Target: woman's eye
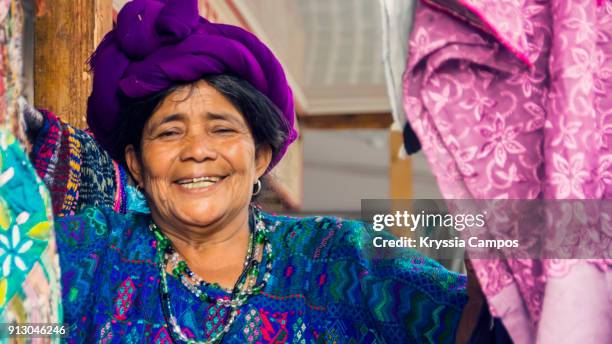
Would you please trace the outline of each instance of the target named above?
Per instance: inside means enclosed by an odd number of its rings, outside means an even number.
[[[219,128],[214,128],[213,131],[215,133],[225,134],[228,133],[233,133],[237,131],[231,128],[225,127],[217,127]]]
[[[160,137],[167,137],[174,136],[179,134],[179,132],[175,130],[168,130],[163,132],[158,135]]]

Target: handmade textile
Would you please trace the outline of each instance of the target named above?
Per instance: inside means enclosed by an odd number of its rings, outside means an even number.
[[[609,199],[612,194],[612,104],[610,79],[612,71],[612,4],[608,1],[477,1],[426,1],[418,6],[410,41],[410,54],[404,79],[404,106],[409,120],[419,137],[444,197],[449,199],[494,198],[525,199]],[[516,343],[608,342],[612,336],[612,262],[603,260],[476,260],[472,262],[493,314],[501,318]],[[604,244],[611,234],[599,231],[595,232]],[[592,240],[579,235],[578,240]]]
[[[268,172],[282,158],[289,144],[298,137],[294,127],[295,113],[292,93],[281,65],[271,51],[252,34],[238,27],[212,23],[198,15],[198,0],[135,0],[126,4],[118,14],[116,28],[107,34],[90,59],[90,65],[93,72],[93,88],[88,102],[87,121],[97,140],[116,158],[123,155],[123,147],[117,147],[115,138],[121,121],[120,112],[125,102],[141,99],[176,85],[196,81],[209,74],[231,74],[247,81],[272,101],[283,114],[287,122],[285,143],[269,165]]]
[[[240,316],[224,339],[228,343],[248,343],[281,341],[338,343],[409,342],[454,343],[454,335],[465,299],[464,291],[465,277],[447,271],[436,263],[413,252],[407,252],[402,259],[371,259],[362,255],[368,238],[362,224],[330,218],[297,219],[264,215],[264,221],[272,232],[271,239],[274,255],[271,279],[262,294],[253,297],[240,310]],[[87,209],[82,216],[58,219],[56,228],[63,276],[65,321],[74,325],[73,341],[161,341],[168,336],[161,308],[158,287],[159,279],[155,259],[154,237],[148,229],[149,215],[124,216],[110,211]],[[172,306],[183,331],[203,340],[221,325],[224,309],[200,301],[174,277],[169,280]],[[224,291],[210,287],[206,291],[215,295],[225,295]]]
[[[0,32],[2,35],[2,39],[0,43],[0,124],[7,128],[20,140],[25,143],[25,135],[21,117],[21,110],[19,98],[22,94],[24,85],[23,53],[22,46],[23,37],[24,13],[21,1],[0,0]]]
[[[0,128],[0,323],[30,324],[35,323],[61,323],[62,317],[59,264],[56,248],[56,242],[53,230],[53,215],[51,211],[49,194],[39,178],[36,178],[33,170],[15,137],[5,128]],[[58,336],[52,342],[59,342]]]
[[[39,176],[45,183],[51,193],[54,214],[61,216],[73,214],[88,206],[108,207],[120,212],[125,213],[127,209],[127,193],[128,175],[124,168],[113,161],[109,155],[99,147],[97,142],[87,133],[71,126],[63,122],[49,111],[42,110],[44,121],[42,127],[34,139],[32,151],[30,155],[32,162]]]
[[[408,52],[408,37],[411,29],[416,0],[380,0],[382,31],[382,59],[385,72],[385,76],[394,122],[394,126],[403,132],[404,140],[404,151],[408,154],[413,154],[419,151],[421,146],[416,135],[407,121],[403,106],[402,77]]]
[[[403,94],[402,89],[402,76],[405,68],[405,64],[408,53],[408,40],[412,25],[416,0],[379,0],[381,12],[382,34],[382,57],[385,73],[386,82],[394,120],[400,128],[404,128],[406,121],[406,116],[402,105],[403,103],[402,98]]]

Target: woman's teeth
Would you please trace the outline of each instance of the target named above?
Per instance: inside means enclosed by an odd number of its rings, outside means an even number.
[[[217,177],[200,177],[198,178],[180,180],[178,183],[182,186],[189,189],[202,188],[211,186],[223,178]]]

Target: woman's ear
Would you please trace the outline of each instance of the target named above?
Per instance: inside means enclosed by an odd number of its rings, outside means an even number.
[[[131,174],[138,186],[143,186],[142,183],[143,181],[141,172],[142,170],[141,162],[135,150],[133,145],[129,144],[125,149],[125,158],[127,166]]]
[[[268,145],[262,145],[256,149],[256,153],[255,160],[257,177],[260,178],[264,174],[270,163],[272,158],[272,148]]]

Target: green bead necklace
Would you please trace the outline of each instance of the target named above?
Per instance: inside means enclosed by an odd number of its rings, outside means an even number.
[[[260,210],[252,205],[251,210],[253,215],[255,228],[250,232],[248,249],[243,271],[236,284],[231,290],[227,289],[225,291],[231,294],[230,298],[214,297],[208,294],[202,287],[216,287],[215,285],[204,281],[201,277],[190,270],[185,260],[174,249],[170,241],[152,221],[149,227],[156,239],[157,263],[160,274],[160,283],[159,287],[163,313],[167,324],[171,328],[170,335],[174,342],[183,342],[191,344],[208,343],[217,343],[228,332],[237,317],[239,308],[252,296],[259,294],[263,289],[269,280],[273,257],[271,244],[268,239],[268,231],[264,224]],[[169,296],[166,267],[170,263],[173,275],[179,277],[182,283],[199,299],[203,302],[215,303],[216,305],[229,308],[229,315],[226,319],[224,325],[204,341],[196,341],[187,337],[181,329],[176,318],[172,312]],[[261,261],[257,261],[261,255],[263,247],[266,262],[262,280],[256,284],[258,278],[261,274]]]

